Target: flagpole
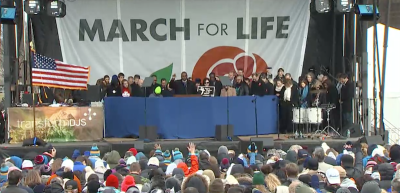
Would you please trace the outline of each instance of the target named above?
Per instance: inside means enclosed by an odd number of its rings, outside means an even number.
[[[32,54],[33,54],[35,49],[34,46],[34,38],[33,34],[31,18],[28,13],[27,18],[28,26],[28,31],[29,49],[29,67],[30,85],[30,89],[31,93],[34,93],[32,77],[32,66],[33,68]]]

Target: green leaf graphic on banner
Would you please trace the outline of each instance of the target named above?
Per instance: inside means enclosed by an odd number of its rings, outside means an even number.
[[[154,75],[158,76],[157,77],[157,83],[161,84],[161,79],[164,78],[168,81],[169,81],[172,75],[173,63],[172,63],[166,67],[161,69],[157,71],[152,73],[151,76]]]

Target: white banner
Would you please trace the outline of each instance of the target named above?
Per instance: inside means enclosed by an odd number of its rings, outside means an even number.
[[[138,74],[145,77],[155,73],[159,79],[164,78],[169,79],[173,73],[179,73],[185,71],[194,78],[204,78],[212,71],[219,75],[224,75],[231,71],[244,70],[244,74],[248,77],[254,72],[264,72],[267,67],[271,67],[274,74],[279,67],[284,68],[286,72],[290,72],[295,79],[301,74],[308,30],[309,14],[309,0],[177,0],[76,0],[65,2],[67,6],[67,15],[63,18],[57,20],[58,29],[64,62],[85,66],[91,66],[91,72],[90,83],[94,83],[98,78],[123,72],[127,76]]]

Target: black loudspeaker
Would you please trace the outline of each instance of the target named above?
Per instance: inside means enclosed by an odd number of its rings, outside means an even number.
[[[30,138],[23,140],[22,147],[33,146],[39,146],[44,147],[48,144],[43,140],[39,138],[35,137],[34,138]]]
[[[342,131],[344,135],[345,137],[348,129],[349,131],[350,129],[350,137],[353,138],[361,137],[363,133],[362,134],[361,125],[359,124],[351,124],[344,126],[344,127]]]
[[[30,106],[34,106],[32,105],[36,104],[34,105],[38,104],[38,99],[39,95],[37,94],[24,94],[22,96],[22,103],[26,103]],[[34,101],[33,99],[33,95],[34,95]]]
[[[253,137],[249,139],[251,140],[249,141],[254,142],[262,142],[262,146],[257,148],[273,149],[274,147],[274,139],[271,137]]]
[[[102,96],[101,95],[101,87],[97,85],[88,85],[88,89],[86,95],[86,100],[92,102],[97,102],[101,101]]]
[[[218,141],[232,141],[232,140],[234,136],[234,130],[233,125],[216,125],[215,130],[215,139]]]
[[[361,143],[365,143],[369,145],[373,144],[380,145],[385,145],[383,138],[381,135],[377,135],[373,136],[369,136],[363,137],[358,141]]]
[[[152,141],[158,140],[156,139],[158,138],[157,127],[155,126],[139,126],[139,139],[143,139],[142,140],[146,139]]]

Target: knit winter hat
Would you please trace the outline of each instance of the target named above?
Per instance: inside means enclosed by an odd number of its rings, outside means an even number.
[[[33,169],[33,165],[32,161],[28,160],[24,160],[22,163],[22,169],[25,170],[29,170]]]
[[[128,158],[126,162],[126,163],[128,166],[135,162],[137,162],[136,157],[134,156],[132,156]]]
[[[7,181],[7,179],[9,167],[4,164],[3,163],[0,169],[0,181],[3,182]]]
[[[47,157],[42,155],[39,155],[35,157],[34,162],[36,165],[47,164],[48,162],[48,161]]]
[[[220,164],[221,170],[222,171],[226,172],[226,170],[230,167],[229,160],[227,158],[223,158],[221,161],[221,166]]]
[[[378,183],[375,181],[369,181],[367,182],[363,185],[361,190],[360,193],[380,193],[381,191],[381,190]]]
[[[71,157],[71,158],[75,160],[76,158],[80,156],[80,151],[77,149],[76,148],[73,152],[73,153]]]
[[[117,177],[113,174],[112,174],[108,176],[106,180],[106,186],[111,187],[113,187],[117,189],[119,188],[119,182]]]
[[[159,166],[159,160],[155,157],[151,157],[148,162],[147,165]]]
[[[138,152],[135,148],[130,148],[128,151],[132,152],[133,156],[136,156]]]
[[[87,189],[88,191],[86,192],[98,192],[99,187],[100,189],[100,185],[99,181],[93,180],[91,182],[90,180],[87,184]]]
[[[338,193],[351,193],[349,189],[345,188],[340,188],[335,192]]]
[[[134,176],[127,175],[124,179],[121,185],[121,190],[122,192],[126,192],[127,191],[129,187],[134,186],[135,186],[135,181],[133,177]]]
[[[183,160],[183,158],[184,160],[183,155],[181,151],[179,151],[179,148],[175,148],[175,150],[173,152],[173,157],[174,161],[179,159]]]
[[[170,150],[166,150],[163,154],[164,160],[163,162],[168,164],[171,163],[171,155],[169,151]]]
[[[264,185],[265,183],[264,181],[265,177],[263,173],[261,172],[256,172],[255,174],[254,172],[253,181],[253,185]]]
[[[84,156],[89,157],[90,155],[90,151],[85,151],[84,154]]]
[[[99,157],[100,155],[100,151],[97,146],[97,144],[93,144],[90,151],[90,156],[95,156]]]

